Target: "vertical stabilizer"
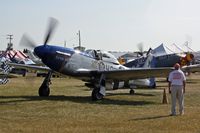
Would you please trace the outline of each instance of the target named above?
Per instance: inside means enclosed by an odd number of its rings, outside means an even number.
[[[153,56],[150,52],[146,58],[145,62],[143,66],[143,68],[151,68],[155,67],[156,63],[156,60],[154,56]],[[150,77],[152,78],[149,78],[149,88],[155,88],[156,86],[155,78],[154,77]]]
[[[150,53],[149,53],[144,62],[143,68],[150,68],[155,67],[156,61],[154,56]]]

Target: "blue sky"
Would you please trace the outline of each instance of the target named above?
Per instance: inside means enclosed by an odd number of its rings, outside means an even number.
[[[137,50],[137,44],[142,42],[145,50],[150,47],[154,48],[162,43],[169,45],[175,43],[181,46],[185,41],[189,41],[189,46],[196,50],[200,50],[200,7],[199,9],[200,1],[196,0],[116,0],[39,0],[0,0],[0,49],[5,49],[7,41],[6,38],[6,34],[13,34],[14,38],[13,42],[15,48],[20,49],[18,46],[21,36],[25,33],[27,33],[40,45],[43,41],[47,23],[48,17],[54,17],[59,21],[59,25],[50,43],[53,44],[63,45],[65,39],[67,43],[67,47],[72,47],[78,45],[78,38],[77,34],[78,30],[81,30],[81,35],[82,43],[85,47],[90,48],[117,51],[133,51]]]

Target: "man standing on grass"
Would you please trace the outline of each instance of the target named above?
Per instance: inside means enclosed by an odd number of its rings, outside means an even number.
[[[177,62],[174,66],[175,70],[174,70],[171,72],[170,72],[168,80],[169,78],[169,93],[171,93],[171,100],[172,104],[171,109],[171,115],[176,115],[176,99],[178,99],[179,107],[180,116],[181,115],[185,114],[184,113],[184,98],[185,88],[185,84],[186,78],[184,74],[180,68],[180,66]]]

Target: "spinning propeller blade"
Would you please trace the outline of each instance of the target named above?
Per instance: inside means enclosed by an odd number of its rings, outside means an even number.
[[[48,43],[52,36],[58,23],[58,21],[54,18],[49,18],[49,22],[47,30],[44,41],[44,45],[46,45]],[[36,44],[27,34],[24,34],[22,37],[21,41],[20,41],[19,45],[24,46],[28,48],[33,49],[38,46]]]
[[[33,49],[37,46],[35,42],[26,34],[24,34],[21,39],[19,44],[20,46],[24,46],[24,47]]]
[[[58,23],[58,21],[54,18],[49,18],[49,23],[45,37],[44,41],[44,45],[46,45],[51,38],[53,34]]]

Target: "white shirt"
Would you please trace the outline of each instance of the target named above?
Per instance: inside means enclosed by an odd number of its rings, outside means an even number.
[[[169,77],[170,78],[168,78],[171,83],[171,85],[183,85],[183,81],[186,81],[186,78],[183,72],[179,69],[180,70],[175,70],[171,72],[170,71]]]

